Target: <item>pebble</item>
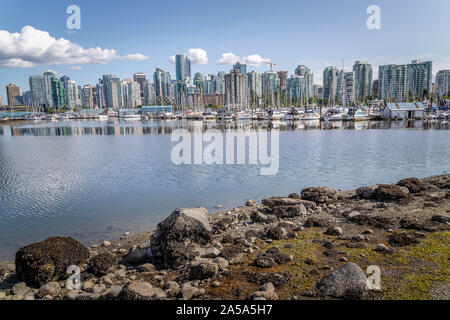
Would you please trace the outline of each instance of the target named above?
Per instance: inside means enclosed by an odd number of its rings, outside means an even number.
[[[103,241],[102,245],[105,247],[107,247],[111,245],[111,242],[109,241]]]
[[[11,291],[13,295],[22,296],[23,296],[30,292],[31,290],[31,288],[27,287],[27,285],[23,282],[16,284],[12,289]]]
[[[127,236],[131,235],[130,234],[130,232],[126,232],[122,235]]]
[[[82,288],[85,292],[86,291],[94,286],[94,281],[92,280],[86,280],[88,281],[84,281],[82,284]]]
[[[218,287],[222,284],[218,281],[214,281],[211,283],[211,287]]]
[[[341,262],[346,262],[349,260],[345,257],[340,257],[339,260]]]

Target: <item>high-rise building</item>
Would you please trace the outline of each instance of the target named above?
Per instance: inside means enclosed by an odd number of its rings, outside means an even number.
[[[140,92],[141,98],[143,101],[144,93],[144,84],[147,79],[147,78],[146,74],[140,72],[133,74],[133,79],[134,81],[139,83],[140,88]]]
[[[355,72],[344,72],[341,70],[338,75],[337,94],[337,103],[347,106],[353,105],[355,102]]]
[[[67,104],[68,108],[72,110],[75,108],[80,106],[80,103],[78,99],[78,87],[75,81],[71,80],[69,80],[68,79],[66,88]]]
[[[216,94],[225,94],[225,73],[224,71],[220,71],[217,75],[215,87],[216,87]]]
[[[287,83],[288,71],[278,71],[277,73],[279,80],[280,86],[280,90],[283,92],[287,91],[286,90]]]
[[[246,74],[247,72],[247,65],[245,64],[239,63],[241,62],[236,62],[235,66],[234,64],[233,66],[233,70],[239,70],[241,74]]]
[[[266,97],[270,97],[274,96],[275,93],[280,91],[280,82],[277,71],[270,70],[265,72],[264,72],[262,76],[262,92]]]
[[[82,100],[82,106],[85,108],[93,108],[94,106],[94,100],[93,89],[91,85],[84,85],[82,88],[81,92]]]
[[[335,103],[336,99],[337,92],[338,78],[339,72],[338,68],[331,66],[326,68],[325,69],[323,73],[323,98],[325,103],[331,104],[331,105]]]
[[[13,106],[17,103],[15,103],[15,98],[20,96],[20,91],[19,87],[13,84],[9,84],[6,88],[7,94],[8,106],[12,107]]]
[[[55,77],[51,79],[52,95],[53,102],[52,105],[53,108],[66,108],[66,94],[63,82],[59,79]]]
[[[248,82],[249,94],[252,100],[255,100],[255,98],[259,98],[258,99],[262,97],[262,74],[255,71],[251,71],[253,72],[247,73]]]
[[[296,75],[305,77],[304,78],[305,86],[304,85],[305,89],[304,96],[308,99],[314,96],[313,88],[314,76],[310,69],[306,66],[304,65],[300,65],[296,67],[295,73]]]
[[[121,107],[122,105],[122,98],[121,91],[120,80],[117,76],[110,74],[106,74],[108,75],[103,75],[103,80],[102,80],[105,103],[107,107]]]
[[[44,89],[44,83],[43,76],[41,75],[33,75],[29,77],[29,83],[32,100],[32,104],[35,108],[39,108],[45,104]]]
[[[378,80],[374,80],[372,86],[372,94],[374,97],[374,99],[376,99],[378,94]]]
[[[316,84],[314,84],[313,87],[313,92],[314,98],[316,98],[318,100],[323,98],[323,89],[322,85]]]
[[[99,82],[96,86],[97,104],[98,108],[102,108],[106,107],[106,104],[104,92],[105,92],[104,85],[100,83]]]
[[[373,72],[371,64],[366,61],[356,61],[353,67],[353,70],[355,78],[355,100],[361,101],[368,96],[372,95]]]
[[[242,74],[238,69],[230,70],[230,73],[225,75],[225,104],[229,106],[238,107],[244,107],[248,105],[248,95],[247,74]]]
[[[171,94],[171,81],[170,74],[169,72],[165,72],[161,69],[157,68],[154,74],[154,87],[155,91],[156,103],[162,104],[169,100],[170,100]]]
[[[407,79],[407,65],[396,65],[392,64],[388,65],[379,66],[378,85],[378,99],[385,100],[389,102],[405,102],[408,100]]]
[[[305,78],[304,76],[296,75],[292,75],[291,77],[287,79],[286,95],[288,99],[291,103],[297,104],[306,102],[305,99]]]
[[[190,60],[187,56],[183,55],[177,55],[175,56],[176,70],[176,80],[179,81],[183,81],[191,77],[191,64]]]
[[[152,105],[156,103],[154,86],[153,85],[150,80],[146,80],[144,83],[143,88],[144,86],[143,94],[144,92],[144,99],[143,104],[148,105]]]
[[[54,71],[48,70],[43,73],[44,93],[44,101],[47,108],[53,108],[54,106],[53,94],[52,83],[52,79],[56,77],[56,75]]]
[[[441,98],[444,96],[446,96],[448,100],[449,98],[450,100],[450,70],[442,70],[437,73],[436,78],[436,88],[435,92],[438,97]]]
[[[425,94],[430,94],[432,90],[432,62],[430,61],[425,62],[420,60],[413,60],[412,63],[407,65],[407,81],[408,93],[412,92],[415,97],[420,98],[424,97]]]

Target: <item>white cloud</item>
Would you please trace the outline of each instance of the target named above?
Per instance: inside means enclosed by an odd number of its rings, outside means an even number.
[[[234,64],[238,62],[244,63],[250,66],[254,66],[258,67],[262,65],[263,64],[267,64],[271,63],[271,59],[267,58],[262,58],[259,54],[255,54],[243,57],[238,56],[233,53],[229,52],[230,53],[224,53],[221,57],[217,62],[219,64],[225,65],[226,64]]]
[[[198,48],[190,48],[186,54],[186,55],[191,61],[191,63],[196,64],[207,64],[208,62],[208,58],[207,53],[205,50]]]
[[[82,67],[80,66],[73,66],[69,68],[72,70],[77,71],[82,70]]]
[[[141,61],[149,59],[149,57],[142,54],[136,53],[138,54],[129,54],[125,56],[125,59],[133,61]]]
[[[192,64],[207,64],[208,62],[208,58],[207,53],[205,50],[198,48],[190,48],[184,55],[188,57],[191,61]],[[176,56],[172,54],[169,58],[169,63],[174,64],[176,63]]]
[[[238,62],[242,62],[242,59],[234,54],[230,52],[228,53],[226,53],[222,54],[221,58],[217,61],[217,64],[224,65],[230,64],[234,64]]]
[[[43,64],[53,65],[58,64],[103,64],[116,59],[122,59],[138,61],[149,58],[141,54],[131,54],[124,56],[118,56],[115,49],[103,49],[99,47],[85,49],[79,45],[62,38],[57,39],[51,36],[48,32],[36,29],[31,26],[24,26],[20,33],[11,33],[5,30],[0,30],[0,67],[13,67],[28,68]]]

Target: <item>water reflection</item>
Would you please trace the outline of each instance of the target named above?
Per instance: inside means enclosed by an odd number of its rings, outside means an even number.
[[[201,129],[203,131],[214,128],[222,131],[237,130],[277,129],[281,131],[324,130],[352,130],[387,129],[412,129],[435,130],[449,130],[448,122],[416,120],[390,121],[366,121],[354,122],[348,121],[344,122],[340,121],[334,122],[307,121],[267,122],[228,122],[228,123],[193,121],[158,121],[152,122],[140,121],[132,122],[120,120],[115,120],[103,122],[85,120],[83,121],[48,122],[6,126],[0,126],[0,135],[23,136],[67,136],[90,135],[112,136],[121,135],[171,134],[174,130],[182,128],[192,131]]]

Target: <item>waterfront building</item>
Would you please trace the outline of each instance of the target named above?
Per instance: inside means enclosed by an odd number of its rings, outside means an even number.
[[[345,105],[346,106],[350,106],[355,104],[355,72],[344,72],[339,70],[337,89],[337,100],[338,104]],[[345,91],[345,96],[344,94]]]
[[[143,90],[144,84],[147,79],[147,77],[145,73],[140,72],[133,74],[133,81],[138,82],[140,87],[140,91],[143,92]]]
[[[332,105],[334,104],[336,100],[338,80],[339,72],[338,68],[334,67],[335,66],[326,67],[323,73],[323,98],[325,103],[328,104]]]
[[[259,102],[259,100],[262,96],[262,74],[255,71],[251,71],[253,72],[247,73],[248,83],[248,91],[250,98],[253,103],[254,103],[256,98]]]
[[[262,76],[262,94],[268,97],[275,93],[280,91],[280,82],[277,71],[270,70],[265,72],[264,72]]]
[[[53,101],[52,104],[53,108],[65,109],[67,107],[66,102],[66,93],[63,82],[59,79],[55,77],[54,76],[51,80],[52,96]]]
[[[430,94],[432,90],[432,62],[430,61],[425,62],[420,60],[414,60],[409,64],[407,66],[407,81],[408,93],[412,93],[415,98],[419,98],[421,99]]]
[[[67,83],[66,91],[67,101],[68,108],[72,110],[77,107],[79,107],[80,103],[78,99],[78,87],[75,81],[71,80],[70,79]]]
[[[303,76],[305,80],[305,89],[304,96],[308,99],[314,96],[314,90],[313,88],[314,76],[310,69],[307,66],[303,65],[298,65],[295,71],[295,74],[299,76]]]
[[[372,86],[372,94],[374,99],[376,99],[378,94],[378,80],[374,80]]]
[[[82,88],[81,92],[82,100],[82,104],[83,108],[93,108],[94,106],[94,97],[92,87],[91,85],[84,85]]]
[[[97,104],[98,108],[102,108],[106,107],[106,104],[104,92],[105,92],[104,85],[100,83],[99,82],[96,86]],[[77,105],[78,107],[78,104]]]
[[[239,70],[241,74],[246,74],[247,72],[247,65],[239,62],[238,62],[234,65],[233,66],[233,70]]]
[[[246,107],[248,104],[248,99],[247,101],[248,96],[247,74],[242,74],[239,69],[235,69],[230,71],[230,73],[225,75],[225,104],[229,106],[238,107]]]
[[[218,72],[215,85],[216,90],[216,94],[219,94],[224,95],[225,93],[225,72],[223,71],[219,71],[221,72]]]
[[[52,79],[56,77],[56,75],[54,71],[48,70],[43,73],[44,93],[44,101],[47,108],[51,108],[54,106],[53,101],[54,103],[53,96],[52,83]]]
[[[36,108],[39,108],[45,104],[44,95],[44,83],[43,76],[41,75],[33,75],[29,77],[29,83],[32,101],[32,105]]]
[[[423,119],[425,114],[425,109],[424,105],[420,102],[415,102],[413,103],[387,103],[385,108],[383,111],[383,115],[385,119]]]
[[[176,71],[176,80],[179,81],[183,81],[191,77],[191,63],[189,58],[184,55],[175,55]]]
[[[155,91],[156,103],[162,103],[165,101],[170,100],[171,94],[171,87],[172,87],[171,83],[170,74],[167,72],[165,72],[161,69],[157,68],[154,74],[154,85]]]
[[[314,84],[313,87],[313,95],[315,99],[320,100],[318,99],[323,99],[323,86],[319,84]]]
[[[405,102],[408,100],[407,79],[407,65],[396,65],[393,64],[389,65],[385,65],[379,66],[378,85],[378,99],[383,100],[390,102]]]
[[[280,91],[285,92],[286,92],[287,83],[288,71],[278,71],[277,74],[279,79]]]
[[[143,93],[144,99],[143,103],[146,105],[152,105],[156,103],[154,86],[153,85],[150,80],[146,80],[143,85]]]
[[[441,98],[445,96],[450,99],[450,70],[442,70],[437,73],[436,78],[436,87],[435,92],[437,96],[437,97]]]
[[[286,96],[289,102],[294,103],[292,104],[297,104],[305,102],[305,87],[306,83],[305,78],[304,76],[294,75],[291,76],[291,77],[287,79],[286,92]]]
[[[356,61],[353,67],[353,70],[355,78],[355,99],[359,101],[363,101],[367,97],[372,95],[373,73],[372,66],[366,61]]]

